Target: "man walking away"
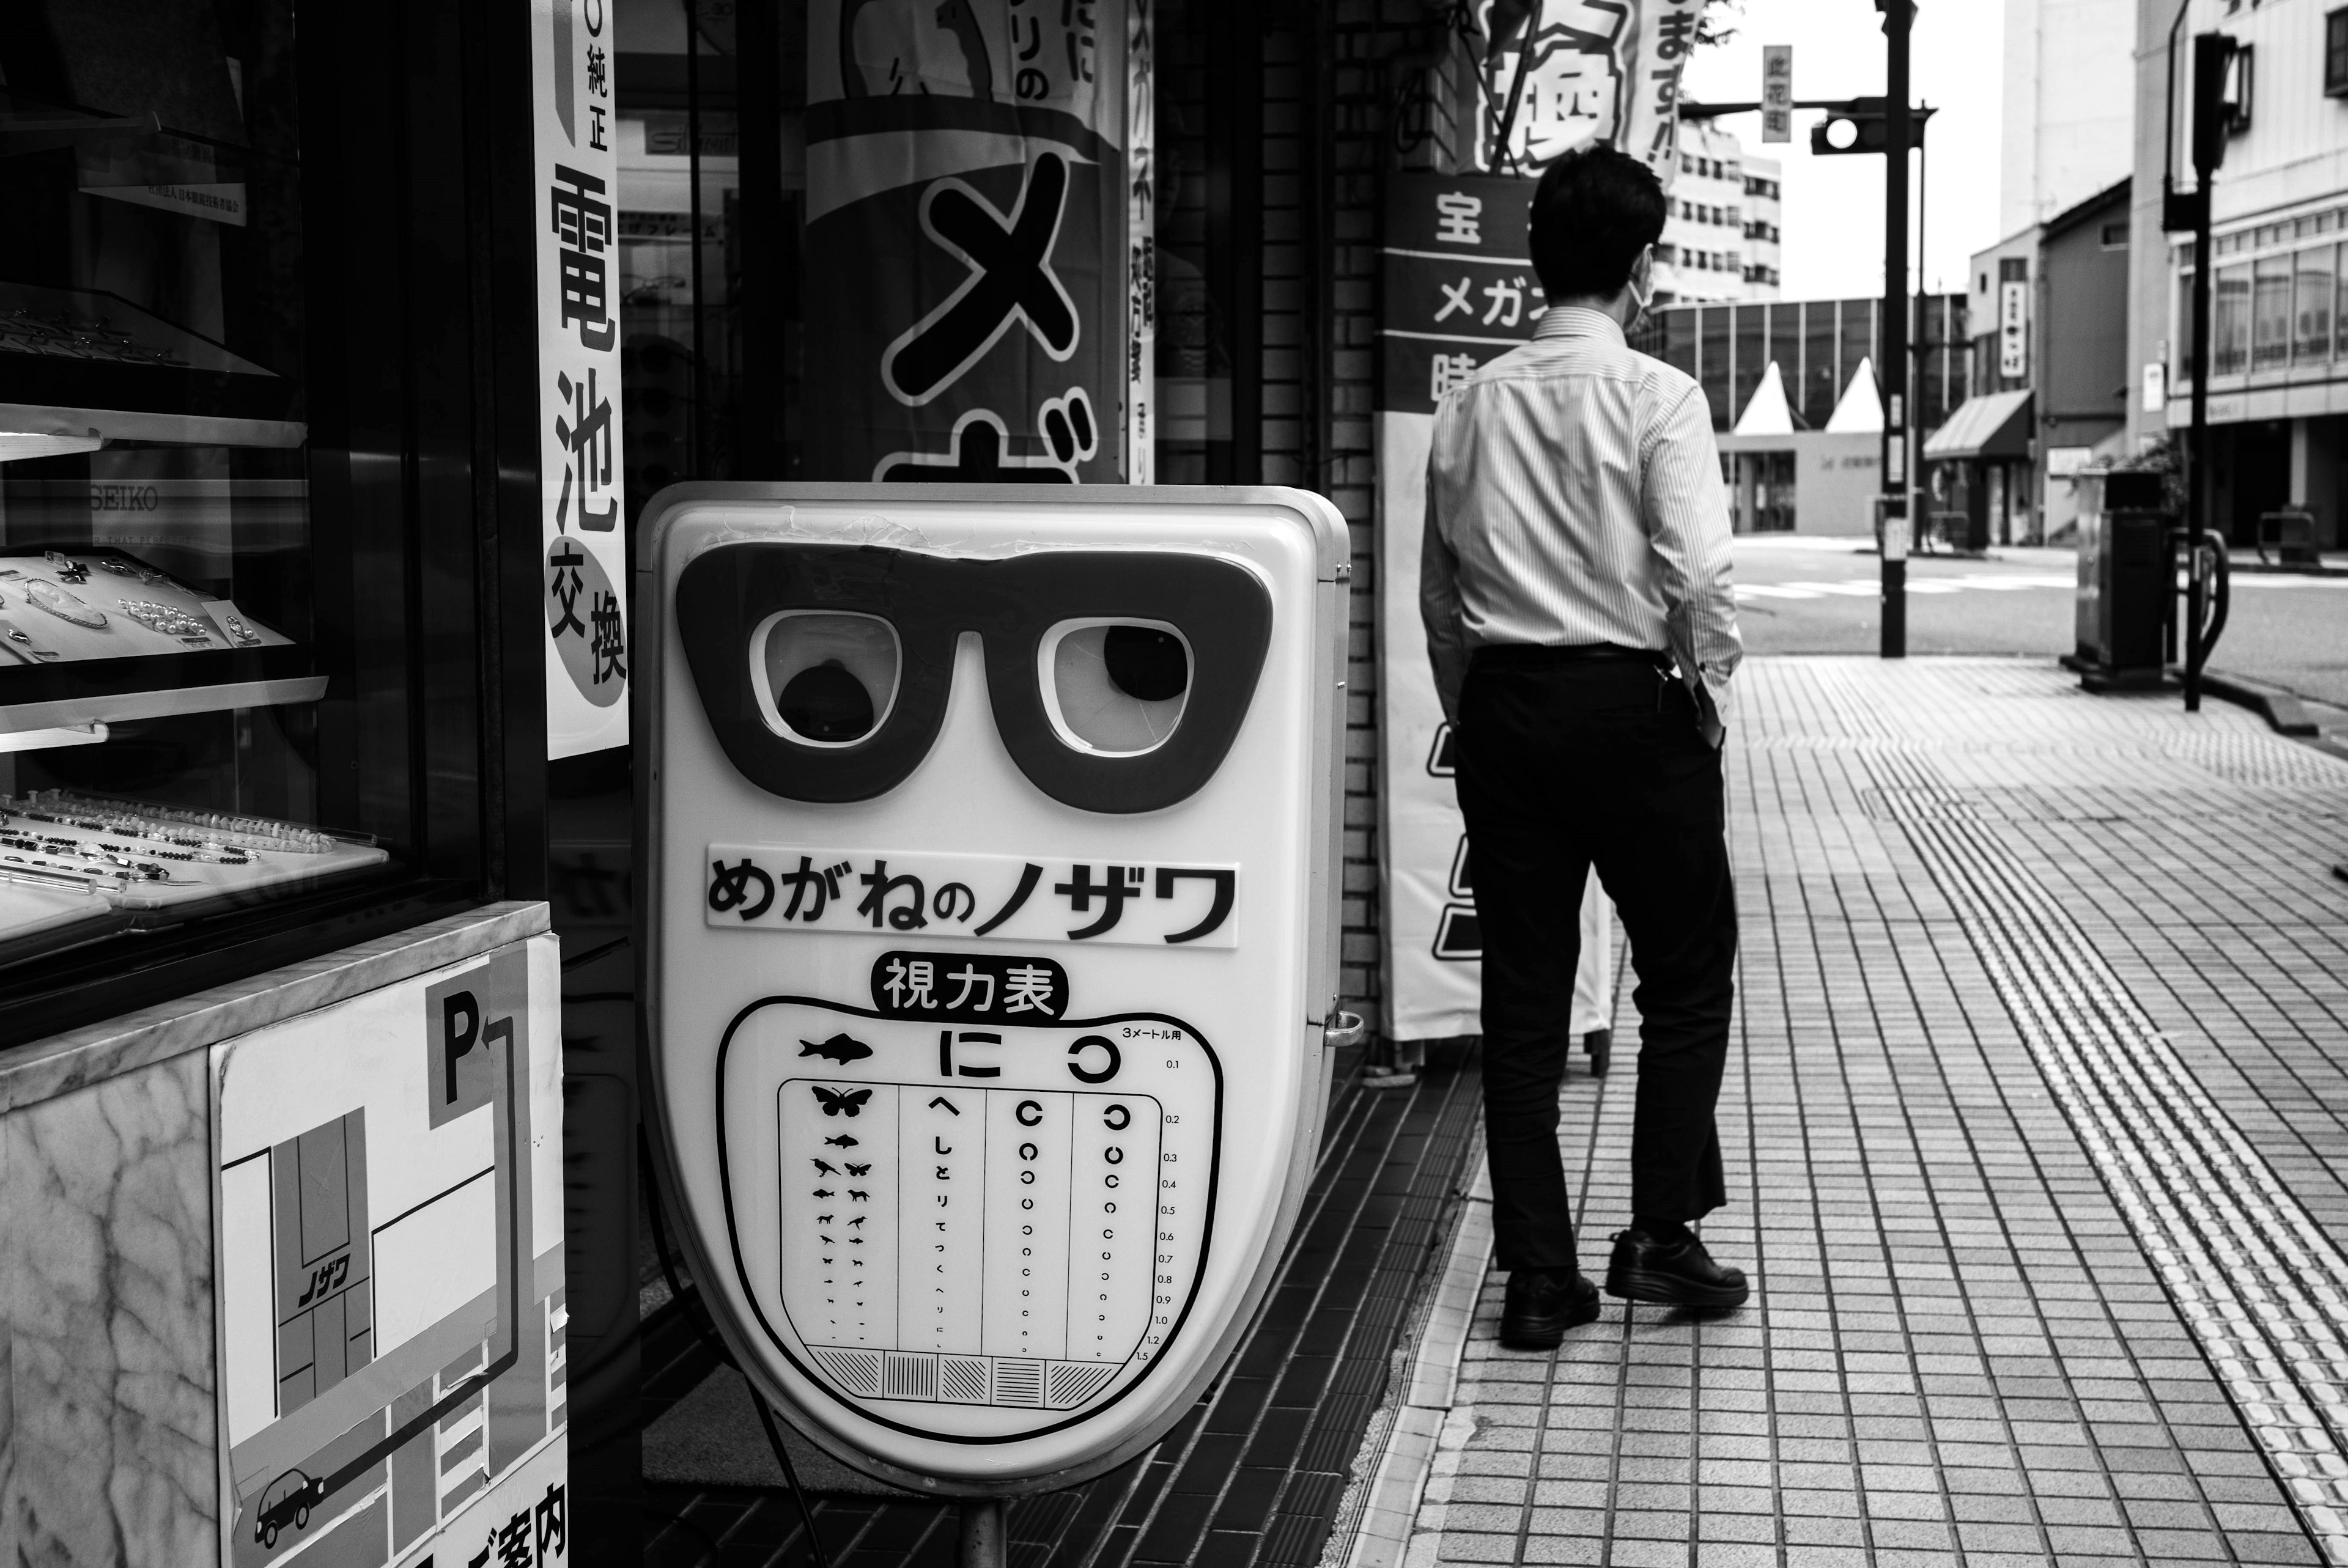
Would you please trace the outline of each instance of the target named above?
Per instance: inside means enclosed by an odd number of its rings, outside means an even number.
[[[1599,1314],[1599,1291],[1581,1272],[1557,1137],[1558,1093],[1568,1057],[1581,893],[1593,866],[1625,928],[1643,1022],[1632,1145],[1632,1225],[1615,1237],[1606,1291],[1629,1300],[1706,1307],[1735,1307],[1748,1296],[1744,1274],[1715,1263],[1688,1225],[1726,1201],[1715,1110],[1728,1043],[1737,925],[1725,838],[1720,742],[1741,647],[1730,590],[1730,531],[1707,404],[1689,376],[1627,348],[1624,327],[1644,310],[1667,203],[1656,177],[1638,160],[1604,147],[1565,158],[1543,174],[1532,200],[1529,245],[1549,301],[1532,342],[1496,359],[1441,401],[1432,432],[1421,605],[1444,710],[1457,727],[1457,784],[1483,938],[1484,1092],[1498,1266],[1510,1271],[1500,1336],[1512,1348],[1548,1348]]]

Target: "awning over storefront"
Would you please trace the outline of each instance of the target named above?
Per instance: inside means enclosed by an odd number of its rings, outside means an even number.
[[[1974,459],[2017,459],[2028,457],[2033,393],[2028,389],[1973,395],[1962,404],[1924,443],[1923,456],[1927,462]]]

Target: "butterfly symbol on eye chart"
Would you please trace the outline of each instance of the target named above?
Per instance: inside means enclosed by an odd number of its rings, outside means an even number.
[[[851,1118],[858,1116],[873,1091],[870,1087],[846,1091],[835,1091],[818,1086],[811,1086],[824,1114],[828,1116],[844,1115]]]
[[[867,1174],[872,1167],[870,1163],[849,1163],[845,1166],[847,1174],[852,1177],[861,1177]]]

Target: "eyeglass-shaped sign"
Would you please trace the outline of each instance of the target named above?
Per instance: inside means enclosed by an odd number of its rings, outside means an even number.
[[[897,1483],[977,1494],[1067,1485],[1117,1463],[1160,1436],[1220,1368],[1281,1255],[1317,1142],[1335,968],[1334,892],[1346,603],[1344,526],[1322,498],[1292,491],[852,486],[687,486],[654,498],[642,537],[639,792],[648,812],[639,896],[656,1125],[697,1281],[758,1387],[838,1458]]]
[[[903,782],[931,752],[944,717],[959,638],[966,631],[981,636],[995,731],[1027,780],[1053,799],[1087,811],[1133,814],[1176,804],[1213,776],[1247,711],[1267,646],[1273,607],[1266,587],[1241,564],[1204,555],[1062,550],[994,559],[932,556],[874,545],[733,544],[695,559],[679,576],[675,600],[684,648],[722,747],[742,774],[775,794],[807,803],[872,799]]]

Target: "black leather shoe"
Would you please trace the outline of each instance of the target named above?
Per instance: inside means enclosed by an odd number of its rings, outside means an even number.
[[[1743,1271],[1716,1264],[1694,1235],[1665,1240],[1634,1228],[1616,1235],[1605,1287],[1608,1294],[1631,1301],[1706,1308],[1727,1308],[1745,1305],[1750,1291]]]
[[[1582,1039],[1592,1076],[1602,1077],[1607,1075],[1611,1064],[1612,1033],[1611,1028],[1602,1028],[1588,1031]]]
[[[1507,1286],[1499,1335],[1502,1345],[1512,1349],[1546,1350],[1557,1348],[1567,1329],[1594,1321],[1600,1314],[1600,1292],[1594,1284],[1577,1270],[1548,1269],[1519,1269],[1511,1271]]]

